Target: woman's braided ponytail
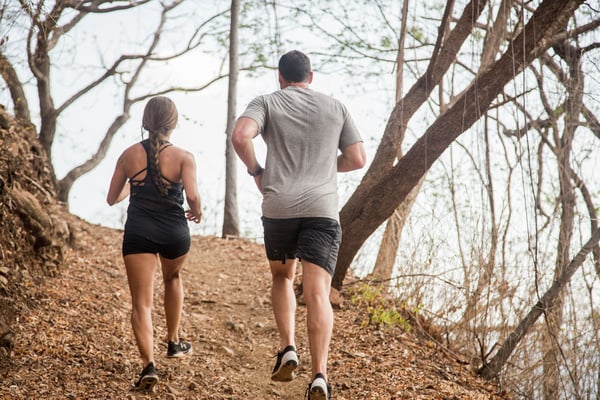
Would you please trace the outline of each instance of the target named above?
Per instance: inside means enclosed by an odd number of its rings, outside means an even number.
[[[154,184],[162,196],[166,196],[170,185],[168,181],[161,175],[160,168],[159,157],[161,145],[166,141],[169,134],[175,127],[177,123],[178,115],[175,104],[167,97],[159,96],[151,99],[147,104],[144,111],[143,120],[143,128],[149,132],[150,148],[149,160],[151,160],[147,167]]]

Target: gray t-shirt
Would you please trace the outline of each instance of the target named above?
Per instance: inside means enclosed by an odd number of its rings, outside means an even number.
[[[336,99],[308,88],[290,87],[253,99],[241,117],[248,117],[257,122],[259,135],[261,134],[267,146],[265,169],[262,179],[264,198],[262,208],[263,216],[270,218],[324,217],[339,220],[337,185],[337,165],[338,149],[342,150],[349,145],[362,141],[356,126],[344,105]]]

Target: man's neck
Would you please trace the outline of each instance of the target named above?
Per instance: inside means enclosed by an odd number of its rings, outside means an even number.
[[[280,88],[284,89],[288,87],[294,87],[305,88],[303,89],[308,88],[309,84],[308,82],[286,82],[280,86],[282,87]]]

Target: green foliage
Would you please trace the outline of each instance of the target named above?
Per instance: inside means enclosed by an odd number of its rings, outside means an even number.
[[[380,43],[381,47],[386,48],[391,48],[394,43],[390,37],[388,36],[384,36],[380,39]]]
[[[405,304],[399,306],[396,302],[386,296],[385,289],[383,286],[373,286],[365,283],[355,290],[351,298],[352,304],[365,307],[369,317],[362,321],[363,326],[373,325],[380,329],[387,327],[393,328],[397,326],[408,332],[411,330],[411,323],[403,316],[403,312],[409,311],[407,305]],[[414,308],[410,311],[414,314],[418,313],[418,308]]]
[[[414,40],[419,43],[424,44],[427,42],[427,38],[425,34],[421,28],[417,27],[410,27],[409,31]]]

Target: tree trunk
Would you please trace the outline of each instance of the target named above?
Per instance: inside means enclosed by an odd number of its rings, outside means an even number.
[[[387,221],[386,226],[378,254],[375,263],[373,271],[369,278],[373,280],[382,282],[390,280],[393,275],[394,266],[404,225],[409,215],[420,189],[422,181],[413,189],[409,194],[405,200],[396,209],[392,215]]]
[[[556,263],[555,264],[555,279],[560,276],[569,259],[570,247],[573,234],[575,202],[575,192],[571,177],[571,171],[570,160],[574,135],[579,123],[579,115],[581,114],[583,93],[583,71],[581,71],[581,54],[579,50],[566,44],[561,46],[555,46],[555,50],[565,61],[569,68],[569,78],[564,82],[567,89],[567,93],[564,131],[561,138],[556,131],[556,150],[560,191],[561,215]],[[560,356],[560,345],[556,339],[560,333],[563,320],[563,296],[558,295],[553,305],[546,313],[546,317],[548,334],[544,336],[543,350],[544,398],[548,400],[557,400],[560,396],[560,370],[559,366]]]
[[[340,214],[344,235],[332,284],[333,288],[340,289],[349,266],[357,252],[365,241],[392,213],[418,183],[431,166],[450,145],[458,137],[485,113],[491,103],[511,80],[552,44],[552,38],[566,28],[569,19],[583,0],[570,0],[558,2],[551,0],[546,0],[537,9],[521,33],[511,42],[506,52],[490,68],[483,71],[450,108],[439,117],[395,166],[381,160],[373,160],[372,166],[357,189],[343,208]],[[387,141],[389,146],[395,149],[393,139],[398,127],[405,126],[408,121],[406,114],[412,115],[414,111],[410,109],[415,105],[433,84],[420,78],[411,91],[420,91],[420,96],[413,98],[410,92],[405,99],[397,104],[389,119],[380,148]],[[441,57],[439,63],[450,64],[451,60],[445,60]],[[372,173],[373,165],[379,165],[379,170],[375,169]],[[470,32],[473,21],[467,25]],[[453,32],[462,27],[458,24]],[[436,78],[433,83],[438,82],[440,77]]]
[[[419,188],[415,188],[410,195],[412,201],[407,201],[401,204],[390,217],[387,222],[376,260],[371,275],[371,279],[378,281],[387,281],[392,278],[394,266],[404,224],[409,214],[413,204],[418,194]],[[398,52],[396,62],[396,89],[395,100],[396,104],[402,97],[403,85],[404,46],[407,29],[407,21],[409,0],[404,0],[402,6],[401,29],[398,42]],[[402,142],[398,143],[398,160],[402,157]],[[403,130],[401,142],[405,135]]]
[[[236,116],[237,79],[238,77],[238,37],[240,0],[231,0],[231,7],[230,38],[229,61],[229,69],[228,104],[226,134],[226,148],[225,152],[226,164],[226,182],[224,208],[224,216],[222,232],[222,237],[235,236],[239,236],[239,223],[237,199],[237,158],[231,142],[231,136]]]

